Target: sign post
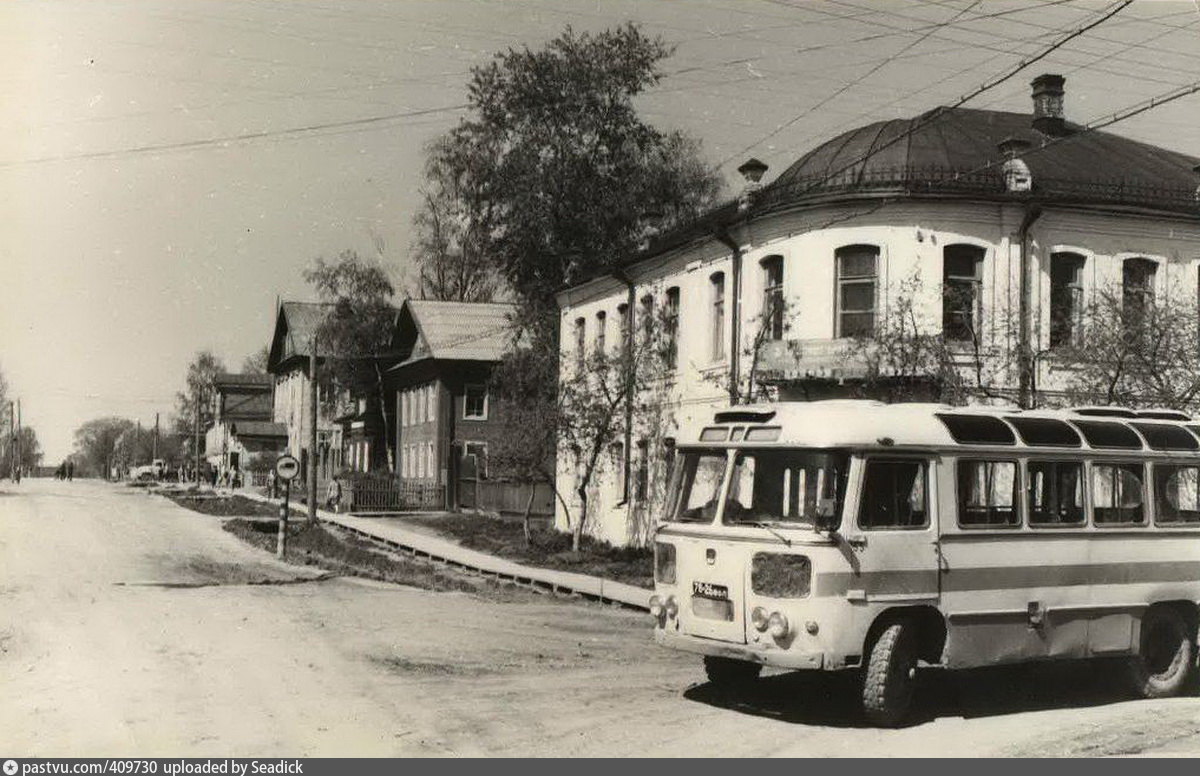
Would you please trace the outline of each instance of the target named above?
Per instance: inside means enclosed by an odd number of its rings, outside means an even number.
[[[276,476],[283,481],[284,487],[283,497],[281,502],[277,541],[277,558],[284,559],[286,552],[287,527],[290,496],[290,482],[299,474],[300,466],[299,461],[291,455],[283,455],[276,461],[275,468]]]

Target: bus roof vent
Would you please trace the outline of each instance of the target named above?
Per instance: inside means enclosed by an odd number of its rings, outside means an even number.
[[[1071,423],[1079,429],[1090,446],[1099,449],[1125,449],[1140,450],[1144,448],[1140,438],[1134,430],[1124,423],[1083,420],[1072,420]]]
[[[1069,447],[1077,448],[1082,446],[1081,439],[1077,431],[1065,422],[1057,419],[1042,417],[1005,416],[1005,420],[1015,427],[1025,444],[1032,446]]]
[[[1186,430],[1181,425],[1167,424],[1143,423],[1134,422],[1130,424],[1144,437],[1151,448],[1157,450],[1194,451],[1200,449],[1200,443]]]
[[[1166,409],[1150,409],[1146,410],[1138,410],[1136,414],[1138,418],[1160,420],[1189,421],[1192,419],[1189,415],[1181,411]]]
[[[717,412],[714,419],[714,423],[723,423],[746,422],[757,423],[766,422],[772,419],[776,413],[772,411],[736,410]]]
[[[1130,419],[1138,417],[1138,413],[1131,409],[1121,407],[1109,406],[1093,406],[1089,407],[1079,407],[1071,410],[1074,414],[1086,416],[1128,418]]]
[[[956,442],[963,444],[986,445],[1016,445],[1016,439],[1012,429],[998,417],[988,415],[936,413],[936,417],[944,424]]]

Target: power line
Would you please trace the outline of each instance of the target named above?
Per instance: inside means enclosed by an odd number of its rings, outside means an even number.
[[[113,158],[176,150],[201,148],[233,143],[299,135],[333,129],[333,130],[368,126],[402,119],[439,113],[459,111],[468,108],[469,104],[462,104],[341,121],[309,125],[279,130],[270,130],[212,138],[172,143],[144,145],[129,148],[31,159],[0,163],[0,168],[58,162]]]

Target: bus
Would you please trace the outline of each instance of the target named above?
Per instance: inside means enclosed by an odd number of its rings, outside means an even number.
[[[1181,413],[1102,408],[1043,411],[863,401],[819,401],[730,407],[677,439],[670,489],[655,530],[655,592],[650,601],[657,644],[701,655],[710,683],[728,685],[756,679],[764,665],[801,670],[858,672],[864,715],[876,725],[900,725],[910,712],[918,664],[957,669],[1030,661],[1101,657],[1118,658],[1133,690],[1143,697],[1164,697],[1184,692],[1195,669],[1200,586],[1200,425]]]

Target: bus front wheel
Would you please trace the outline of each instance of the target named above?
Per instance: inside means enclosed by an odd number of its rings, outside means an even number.
[[[762,668],[761,664],[734,659],[711,656],[704,656],[704,663],[705,671],[709,680],[714,686],[723,687],[734,686],[755,680],[761,672]]]
[[[865,715],[872,723],[889,727],[897,725],[907,716],[915,690],[918,658],[918,641],[914,623],[901,621],[890,624],[881,633],[872,646],[863,677],[862,703]]]
[[[1150,609],[1142,619],[1139,652],[1128,661],[1129,677],[1134,690],[1140,696],[1146,698],[1160,698],[1178,695],[1186,685],[1195,655],[1195,644],[1186,619],[1179,611],[1168,606],[1159,606]]]

